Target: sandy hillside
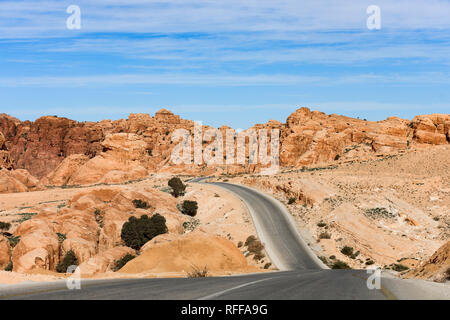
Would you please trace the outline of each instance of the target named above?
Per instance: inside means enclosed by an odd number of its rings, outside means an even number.
[[[14,265],[14,272],[0,272],[0,283],[16,283],[28,279],[34,281],[53,280],[62,276],[54,272],[55,265],[69,249],[74,250],[81,263],[80,267],[85,277],[104,278],[125,277],[124,273],[120,274],[111,270],[115,262],[126,254],[137,254],[130,248],[123,247],[120,237],[121,225],[132,215],[139,217],[144,214],[151,215],[158,213],[166,218],[169,233],[158,236],[144,246],[136,259],[141,268],[132,272],[129,266],[126,277],[136,277],[185,276],[195,267],[208,268],[210,274],[233,274],[237,273],[263,271],[263,267],[270,262],[267,257],[257,260],[240,243],[256,233],[249,214],[240,200],[229,193],[217,187],[188,183],[184,197],[175,198],[169,193],[170,189],[166,183],[172,175],[160,174],[141,181],[131,183],[85,187],[59,188],[24,193],[0,194],[0,221],[12,223],[8,233],[21,238],[14,248],[10,243],[9,250]],[[198,202],[198,214],[193,218],[182,214],[177,207],[185,200],[193,200]],[[145,261],[148,254],[152,261],[154,256],[166,257],[165,262],[175,258],[176,263],[172,261],[146,267],[138,261]],[[135,209],[132,203],[134,198],[143,199],[150,204],[150,209]],[[192,251],[201,253],[196,257],[185,254]],[[58,239],[62,234],[65,239]]]
[[[299,170],[284,170],[275,176],[263,177],[244,175],[236,177],[225,177],[218,179],[245,184],[274,195],[286,204],[313,250],[331,265],[337,260],[342,260],[354,268],[379,267],[398,270],[417,267],[420,261],[426,260],[450,238],[450,147],[446,146],[437,146],[432,148],[412,150],[396,155],[382,156],[377,159],[364,161],[338,162],[332,165],[320,167],[305,167]],[[346,255],[340,252],[346,245],[354,251]]]

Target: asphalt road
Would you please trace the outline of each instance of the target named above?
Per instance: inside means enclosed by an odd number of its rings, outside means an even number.
[[[194,279],[182,278],[114,280],[82,280],[81,290],[68,290],[65,281],[49,283],[25,284],[9,286],[0,286],[0,299],[84,300],[95,299],[159,299],[244,300],[323,299],[450,299],[450,285],[413,280],[403,280],[383,275],[379,289],[368,289],[367,279],[370,275],[364,270],[328,270],[311,251],[298,234],[286,209],[275,200],[247,187],[221,183],[214,183],[219,186],[237,194],[248,207],[260,237],[266,245],[266,250],[274,263],[283,271],[235,276],[200,278]]]

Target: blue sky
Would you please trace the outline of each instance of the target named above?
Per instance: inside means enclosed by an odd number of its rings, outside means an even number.
[[[129,113],[153,113],[164,106],[183,117],[215,126],[227,124],[235,128],[244,128],[273,119],[282,121],[298,107],[305,106],[328,113],[335,113],[372,120],[380,120],[390,116],[410,118],[417,114],[432,113],[448,113],[450,104],[450,1],[427,0],[367,1],[219,0],[123,0],[55,0],[37,1],[23,0],[5,1],[0,2],[0,110],[24,120],[33,120],[42,115],[59,115],[82,121],[126,118]],[[72,4],[80,6],[82,27],[79,31],[66,29],[67,7]],[[373,3],[381,8],[381,30],[368,30],[366,9]]]

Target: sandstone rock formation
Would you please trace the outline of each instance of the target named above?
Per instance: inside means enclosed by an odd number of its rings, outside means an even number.
[[[2,270],[9,264],[10,260],[11,250],[8,239],[2,235],[0,235],[0,270]]]
[[[163,108],[152,117],[147,114],[130,114],[128,118],[114,121],[106,120],[98,122],[79,122],[53,116],[42,117],[33,122],[27,121],[22,122],[17,119],[4,114],[0,115],[0,131],[4,134],[6,147],[10,149],[10,159],[5,158],[5,153],[0,151],[0,159],[10,167],[25,169],[38,178],[42,178],[50,174],[50,184],[60,185],[66,183],[88,183],[81,173],[67,178],[63,172],[71,169],[71,165],[85,163],[88,170],[99,170],[103,165],[106,169],[92,180],[121,181],[126,178],[123,172],[133,171],[133,166],[120,170],[110,162],[111,157],[105,155],[118,154],[115,144],[119,143],[122,154],[129,152],[125,157],[129,160],[132,150],[124,145],[125,134],[130,134],[127,139],[138,147],[139,162],[144,169],[151,171],[189,172],[199,174],[253,172],[258,169],[254,165],[238,166],[233,165],[212,167],[189,165],[174,166],[170,161],[170,156],[174,145],[171,140],[172,133],[177,129],[185,129],[193,133],[194,122],[185,120]],[[383,121],[373,122],[333,114],[329,115],[318,111],[311,111],[306,108],[300,108],[288,117],[285,124],[272,120],[265,124],[254,125],[253,129],[279,129],[281,133],[280,164],[284,166],[300,167],[312,164],[332,162],[337,160],[344,161],[369,157],[375,154],[383,154],[401,151],[416,146],[443,144],[449,144],[450,114],[417,115],[412,121],[391,117]],[[69,159],[63,166],[59,167],[63,159]],[[105,177],[107,170],[114,172]],[[202,147],[207,148],[209,143],[204,143]],[[140,167],[138,175],[144,171]],[[59,173],[53,173],[56,168]],[[226,130],[225,126],[219,130]]]
[[[118,183],[145,178],[148,174],[147,168],[150,159],[146,151],[147,146],[145,142],[139,138],[136,134],[117,133],[107,135],[105,139],[101,144],[103,151],[90,160],[86,155],[78,154],[72,155],[68,157],[52,172],[47,177],[42,180],[42,184],[55,186],[70,185],[85,185],[99,183],[103,183],[107,184]]]
[[[406,277],[410,278],[412,277],[432,280],[434,281],[441,282],[450,281],[450,241],[448,241],[433,254],[428,260],[421,263],[418,267],[407,274]]]
[[[102,273],[110,271],[114,268],[115,262],[123,257],[128,254],[135,255],[135,251],[128,247],[119,246],[107,250],[94,256],[81,264],[79,267],[82,274],[91,274]]]
[[[13,168],[13,165],[11,157],[9,152],[6,148],[5,143],[5,139],[4,135],[0,132],[0,168],[5,168],[9,170]]]
[[[180,214],[176,206],[176,199],[169,194],[150,188],[145,188],[139,192],[130,190],[126,187],[118,188],[109,187],[82,191],[78,193],[64,205],[52,208],[44,207],[38,208],[38,214],[31,219],[20,224],[14,232],[14,236],[20,236],[20,240],[12,252],[14,271],[25,272],[36,269],[53,270],[69,250],[73,250],[79,262],[83,265],[85,273],[102,272],[110,269],[113,262],[131,251],[126,248],[119,249],[122,245],[121,234],[122,225],[132,216],[140,217],[144,214],[151,216],[156,212],[166,217],[166,224],[170,233],[179,234],[185,232],[182,224],[186,221],[186,217]],[[132,202],[136,199],[148,202],[150,207],[146,209],[137,209]]]
[[[10,153],[6,147],[4,135],[0,131],[0,193],[25,192],[31,190],[35,190],[39,188],[39,181],[34,176],[30,175],[28,171],[23,169],[13,170],[13,162]]]

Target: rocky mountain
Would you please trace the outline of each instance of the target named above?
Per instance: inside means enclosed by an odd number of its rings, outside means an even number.
[[[114,121],[108,120],[97,122],[77,122],[73,120],[51,116],[42,117],[33,122],[29,121],[22,121],[4,114],[0,115],[1,146],[0,151],[1,167],[8,169],[25,169],[33,176],[42,180],[42,185],[87,184],[121,182],[141,178],[153,171],[165,171],[208,175],[214,174],[258,171],[259,166],[251,165],[218,165],[214,167],[203,165],[173,165],[170,161],[170,155],[175,145],[171,140],[172,133],[177,129],[186,129],[193,134],[194,122],[183,119],[163,108],[152,117],[147,114],[130,114],[129,118]],[[448,144],[450,140],[450,114],[417,115],[412,121],[395,117],[376,122],[358,119],[301,108],[288,117],[285,124],[272,120],[265,124],[254,125],[253,129],[280,129],[280,166],[299,168],[307,165],[368,158],[376,155],[393,153],[416,147],[431,145]],[[204,149],[209,145],[208,141],[202,144]],[[225,126],[219,129],[224,132]]]

